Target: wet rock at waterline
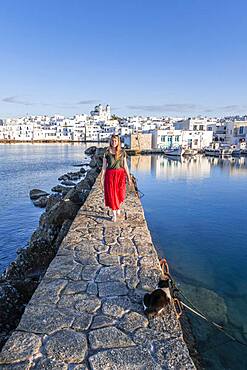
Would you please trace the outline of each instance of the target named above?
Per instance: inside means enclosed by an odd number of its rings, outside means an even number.
[[[69,172],[67,175],[69,180],[78,180],[82,177],[82,173],[79,171],[77,172]]]
[[[68,180],[72,181],[79,180],[82,176],[82,172],[80,171],[76,172],[70,172],[59,177],[58,180],[61,181],[68,181]]]
[[[85,163],[82,163],[78,164],[73,164],[74,167],[81,167],[85,165]]]
[[[97,147],[96,146],[92,146],[92,147],[86,149],[85,152],[86,155],[94,155],[96,151]]]
[[[73,182],[74,181],[68,180],[62,180],[61,183],[62,185],[69,186],[74,186],[77,184]]]
[[[47,196],[50,194],[45,191],[38,189],[32,189],[29,194],[30,194],[30,198],[31,200],[35,200],[41,197],[42,196]]]
[[[59,185],[54,186],[51,190],[51,191],[60,193],[64,192],[62,193],[66,192],[65,193],[69,191],[70,189],[70,188],[59,184]]]
[[[33,200],[33,204],[38,207],[43,208],[45,208],[47,204],[48,200],[48,197],[46,196],[40,196],[42,197],[37,198],[39,199]]]
[[[58,178],[59,181],[65,180],[64,181],[69,179],[69,176],[66,174],[63,175]]]
[[[90,167],[95,168],[97,165],[96,159],[94,158],[92,158],[89,164]]]

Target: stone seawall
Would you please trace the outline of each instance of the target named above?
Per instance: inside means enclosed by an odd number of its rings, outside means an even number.
[[[123,208],[123,219],[113,224],[109,219],[109,215],[103,204],[103,196],[98,178],[86,201],[79,211],[40,284],[28,304],[18,326],[6,343],[0,355],[0,369],[85,369],[101,370],[112,369],[195,369],[184,341],[180,324],[175,315],[173,307],[169,306],[162,315],[148,320],[143,313],[142,300],[144,293],[155,288],[161,274],[158,257],[149,232],[140,200],[133,193],[128,192]]]

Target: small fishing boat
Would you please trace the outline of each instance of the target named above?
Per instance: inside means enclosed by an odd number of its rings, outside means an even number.
[[[220,150],[215,148],[210,147],[206,147],[204,150],[204,154],[207,156],[215,156],[219,157],[221,154]]]
[[[233,149],[232,152],[232,156],[236,157],[241,155],[241,150],[239,149]]]
[[[197,149],[187,148],[183,150],[185,151],[184,152],[183,155],[186,156],[193,156],[197,154],[198,154],[198,150]]]
[[[228,156],[232,156],[233,149],[232,149],[230,145],[219,143],[213,143],[212,146],[204,148],[204,154],[207,156],[214,156],[221,157]]]
[[[163,153],[167,156],[182,156],[184,153],[184,149],[181,147],[173,147],[175,148],[171,148],[163,149]]]

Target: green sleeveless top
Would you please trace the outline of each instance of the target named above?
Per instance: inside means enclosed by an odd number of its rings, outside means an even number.
[[[110,153],[109,150],[106,150],[104,157],[106,158],[107,164],[107,169],[114,169],[123,168],[124,166],[124,158],[126,158],[126,152],[123,150],[121,150],[121,154],[119,159],[117,160],[115,159],[115,155]]]

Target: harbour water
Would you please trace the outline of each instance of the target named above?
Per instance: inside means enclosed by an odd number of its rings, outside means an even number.
[[[192,159],[172,160],[160,155],[130,157],[131,172],[137,177],[139,188],[144,194],[142,201],[149,228],[160,256],[166,256],[173,276],[179,286],[188,298],[214,321],[222,324],[240,341],[247,343],[247,251],[246,244],[247,236],[246,219],[247,199],[246,195],[247,181],[247,158],[226,159],[208,158],[198,156]],[[49,192],[51,188],[58,183],[57,178],[66,172],[78,170],[72,165],[86,161],[84,153],[85,144],[14,144],[0,146],[0,172],[1,176],[0,191],[1,206],[0,211],[0,272],[15,258],[17,249],[26,245],[32,233],[38,224],[39,216],[44,210],[34,207],[29,197],[29,190],[36,187]],[[191,316],[193,328],[206,369],[225,369],[240,370],[247,368],[247,347],[233,342],[203,321]]]
[[[0,199],[1,203],[0,212],[0,274],[8,264],[15,259],[17,249],[25,246],[30,238],[32,233],[38,225],[39,217],[44,210],[34,206],[29,197],[29,191],[34,188],[42,189],[51,194],[51,188],[60,183],[57,178],[65,173],[78,171],[78,167],[72,166],[86,161],[84,152],[86,148],[86,144],[0,144]],[[93,145],[89,143],[88,147]]]
[[[247,158],[237,158],[223,159],[198,156],[194,158],[178,160],[168,159],[163,156],[131,157],[132,171],[137,177],[140,190],[144,193],[142,200],[147,221],[155,244],[160,256],[167,256],[171,272],[179,287],[190,301],[212,320],[219,324],[223,324],[227,331],[240,341],[244,342],[246,346],[232,341],[222,333],[201,319],[191,315],[193,330],[199,346],[199,350],[206,369],[219,370],[225,369],[238,370],[247,369],[247,261],[247,198],[246,194],[247,184]]]

